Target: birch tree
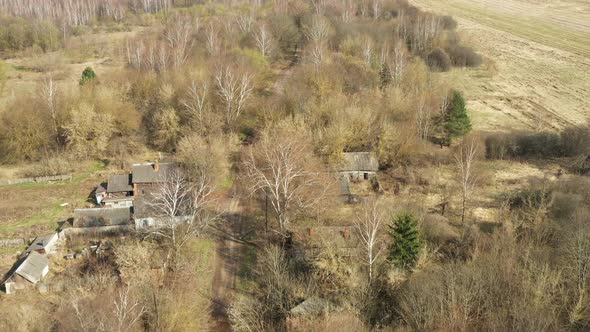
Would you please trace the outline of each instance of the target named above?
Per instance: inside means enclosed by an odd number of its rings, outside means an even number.
[[[40,86],[39,93],[39,97],[44,104],[46,106],[50,116],[52,129],[57,141],[59,135],[58,126],[57,94],[58,93],[57,84],[51,76],[46,76],[43,80]]]
[[[480,151],[479,144],[475,138],[470,138],[462,143],[457,150],[454,157],[457,170],[457,182],[459,183],[461,190],[461,221],[464,223],[468,201],[478,180],[475,167]]]
[[[260,193],[267,196],[269,203],[277,218],[280,233],[285,237],[295,214],[310,209],[316,205],[322,198],[327,186],[321,182],[320,174],[314,168],[317,163],[311,153],[310,147],[301,136],[292,132],[286,134],[277,130],[264,132],[261,140],[249,149],[244,161],[245,178],[251,182],[251,193]]]
[[[165,265],[169,267],[171,262],[178,252],[188,241],[201,233],[215,218],[208,209],[213,202],[211,195],[215,189],[205,174],[201,174],[190,181],[180,169],[174,169],[158,187],[156,191],[152,193],[145,199],[144,203],[157,221],[154,226],[146,231],[146,237],[156,237],[162,239],[168,248],[168,252]]]
[[[206,110],[208,106],[208,84],[205,82],[197,82],[196,80],[192,80],[187,92],[186,97],[182,102],[182,104],[190,114],[191,119],[200,125],[203,123],[205,115]]]
[[[229,65],[225,65],[225,67],[218,68],[214,77],[217,89],[217,94],[224,105],[225,111],[226,124],[229,126],[237,119],[244,109],[250,97],[253,90],[253,84],[251,75]]]
[[[266,59],[270,56],[274,48],[272,35],[266,25],[267,24],[261,24],[254,36],[255,38],[256,44],[263,57]]]
[[[361,213],[356,216],[354,224],[360,239],[363,246],[362,249],[365,259],[365,263],[368,269],[368,273],[369,283],[371,283],[373,276],[373,272],[374,266],[382,251],[380,238],[379,238],[381,230],[385,217],[377,200],[375,200],[366,204]]]

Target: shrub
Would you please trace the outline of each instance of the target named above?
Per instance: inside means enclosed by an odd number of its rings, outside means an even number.
[[[445,15],[440,18],[440,22],[444,30],[452,30],[456,28],[457,27],[457,23],[453,17],[451,16]]]
[[[63,175],[71,173],[73,170],[72,164],[69,161],[62,157],[43,158],[40,163],[34,164],[26,168],[22,173],[22,177],[41,177],[48,176]]]
[[[476,67],[482,64],[482,57],[478,54],[472,49],[468,47],[460,46],[456,45],[449,48],[447,51],[451,58],[452,62],[455,66],[466,67]]]
[[[571,127],[568,127],[563,130],[560,135],[561,141],[562,151],[564,155],[569,157],[578,155],[583,154],[590,154],[590,126],[575,126]]]
[[[434,48],[428,55],[426,61],[431,70],[440,71],[444,71],[442,72],[448,71],[451,67],[451,60],[445,51],[439,48]]]
[[[86,67],[82,73],[81,80],[80,78],[79,84],[82,85],[94,80],[96,78],[96,74],[95,73],[91,67]]]

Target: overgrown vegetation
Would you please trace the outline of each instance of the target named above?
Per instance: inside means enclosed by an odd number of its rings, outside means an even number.
[[[479,136],[473,129],[465,98],[438,74],[455,66],[479,66],[483,58],[461,43],[453,18],[424,12],[401,0],[320,2],[303,0],[249,3],[178,1],[79,1],[76,9],[67,1],[55,0],[36,5],[30,0],[1,0],[0,51],[5,57],[40,48],[44,53],[71,47],[72,35],[82,36],[120,26],[130,30],[104,61],[125,67],[102,71],[98,62],[79,61],[75,75],[65,78],[52,68],[41,69],[31,93],[16,91],[0,114],[0,163],[20,167],[22,175],[33,176],[72,172],[81,160],[103,160],[114,173],[129,168],[129,161],[161,154],[180,163],[181,170],[161,185],[153,196],[152,213],[165,221],[162,226],[113,239],[107,253],[69,262],[59,259],[47,282],[56,287],[47,298],[48,306],[7,305],[0,326],[33,330],[152,331],[200,331],[228,324],[235,331],[330,330],[474,330],[529,331],[586,330],[590,325],[589,303],[590,229],[587,225],[590,206],[590,132],[588,126],[567,127],[560,133],[502,133]],[[508,191],[480,194],[491,187],[496,159],[558,164],[564,168],[540,181],[522,179]],[[344,163],[344,152],[373,152],[378,159],[379,174],[334,174]],[[345,199],[359,204],[344,204],[337,190],[344,183],[363,192]],[[233,296],[211,299],[210,291],[216,281]],[[69,241],[68,250],[81,252],[84,242]],[[180,227],[174,218],[189,216]],[[4,76],[0,62],[0,85]],[[24,317],[32,309],[36,316]]]

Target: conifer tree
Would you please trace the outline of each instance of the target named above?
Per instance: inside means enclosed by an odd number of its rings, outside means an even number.
[[[390,227],[390,233],[393,239],[393,242],[389,250],[389,260],[399,268],[408,269],[414,267],[418,257],[422,244],[419,235],[416,218],[410,213],[404,212],[395,217],[392,224]]]
[[[81,78],[79,82],[80,85],[83,85],[88,82],[95,79],[96,78],[96,74],[95,73],[91,67],[86,67],[83,72]]]
[[[460,137],[468,133],[472,128],[470,119],[467,113],[465,105],[465,101],[461,93],[457,91],[453,91],[453,95],[450,109],[447,115],[445,126],[447,137],[447,144],[451,143],[454,138]]]

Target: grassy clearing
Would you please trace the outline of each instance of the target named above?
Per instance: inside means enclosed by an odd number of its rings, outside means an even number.
[[[497,29],[502,30],[527,39],[543,44],[554,47],[587,57],[590,56],[590,33],[580,32],[550,24],[534,18],[526,18],[512,14],[496,12],[487,8],[460,3],[452,3],[448,5],[450,9],[458,13],[462,16]]]
[[[84,165],[83,169],[75,174],[72,180],[55,182],[39,183],[28,183],[0,186],[0,197],[7,197],[0,202],[0,237],[5,238],[24,236],[35,236],[39,233],[51,231],[57,227],[56,223],[60,220],[70,218],[73,207],[82,206],[87,202],[89,194],[100,180],[93,175],[104,169],[104,164],[100,162],[92,162]],[[70,203],[66,206],[60,206],[64,203]]]

